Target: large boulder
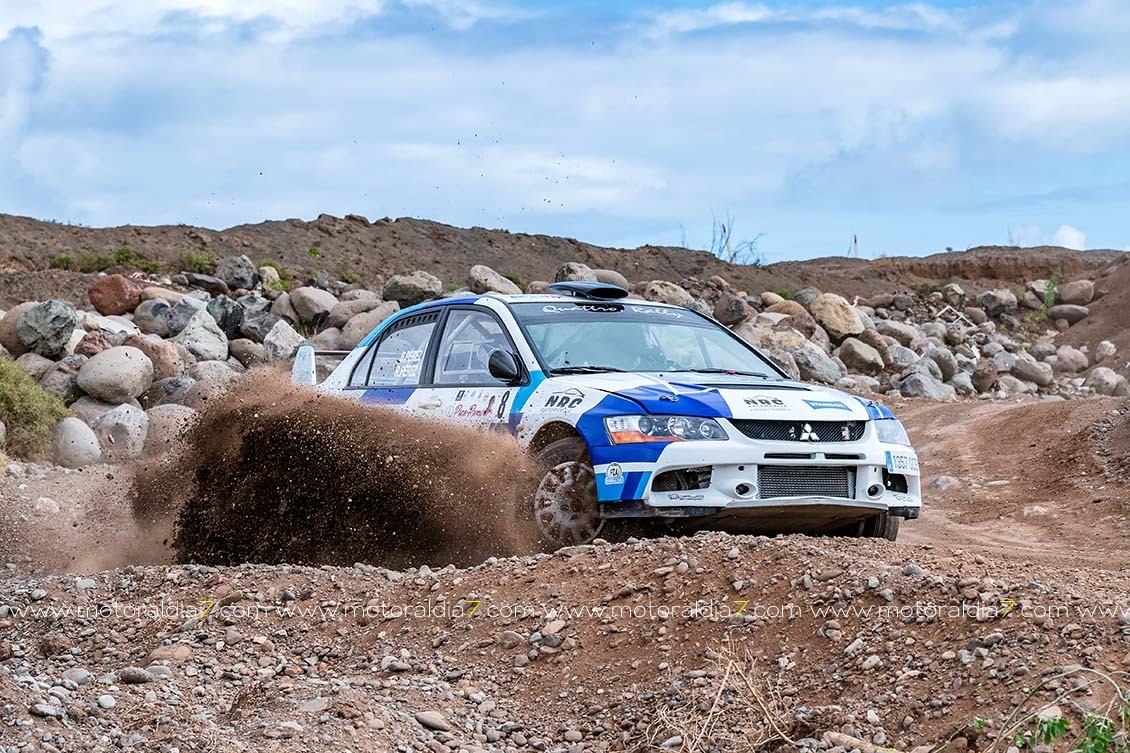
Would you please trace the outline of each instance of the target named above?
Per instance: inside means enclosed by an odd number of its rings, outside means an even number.
[[[630,289],[630,284],[624,275],[614,270],[608,269],[593,269],[592,272],[595,277],[597,282],[608,285],[613,285],[628,290]]]
[[[479,294],[492,293],[509,294],[520,294],[522,291],[517,284],[485,265],[473,265],[469,272],[468,285],[472,292]]]
[[[238,338],[240,334],[240,328],[247,310],[228,295],[219,295],[208,302],[205,309],[212,317],[219,328],[229,340]]]
[[[912,325],[901,322],[885,319],[877,319],[875,322],[876,331],[880,334],[897,340],[899,344],[905,347],[909,347],[913,341],[921,336],[920,332]]]
[[[956,283],[949,283],[944,286],[942,292],[943,300],[955,310],[960,311],[965,307],[967,297],[963,288]]]
[[[255,287],[259,280],[258,270],[248,257],[244,255],[226,257],[217,264],[214,276],[224,282],[230,290],[245,289],[249,290]]]
[[[347,322],[357,315],[370,311],[380,306],[383,302],[379,297],[374,296],[370,298],[357,298],[341,301],[333,307],[326,322],[327,327],[342,329]]]
[[[1037,361],[1030,355],[1026,353],[1020,353],[1012,365],[1010,373],[1014,376],[1042,387],[1048,386],[1054,380],[1053,369],[1049,364]]]
[[[172,307],[167,300],[160,298],[155,298],[142,301],[134,311],[134,323],[142,333],[156,335],[160,337],[165,337],[169,335],[169,315]]]
[[[1010,290],[1003,288],[982,292],[977,299],[977,303],[986,313],[990,317],[994,318],[1006,314],[1015,314],[1018,307],[1018,302],[1015,294]]]
[[[713,317],[719,322],[727,326],[732,326],[750,317],[754,312],[753,308],[742,298],[729,292],[721,292],[713,308]]]
[[[1089,314],[1089,310],[1086,306],[1067,304],[1060,304],[1050,308],[1048,312],[1048,320],[1055,321],[1061,319],[1066,320],[1069,325],[1073,325],[1086,318]]]
[[[52,360],[31,352],[28,352],[23,354],[16,359],[16,363],[34,380],[38,381],[48,372],[53,368],[54,364]]]
[[[679,306],[688,307],[693,305],[694,299],[689,292],[680,286],[670,282],[659,280],[647,282],[642,288],[640,293],[645,300],[660,302]]]
[[[78,324],[78,317],[73,307],[61,300],[48,300],[36,304],[27,309],[16,321],[15,332],[25,350],[30,351],[51,359],[60,357]]]
[[[104,459],[113,462],[123,462],[140,456],[144,448],[148,427],[148,416],[141,409],[129,404],[122,404],[100,416],[92,422],[91,426],[99,441]]]
[[[1091,388],[1099,395],[1126,396],[1129,392],[1127,379],[1107,367],[1100,366],[1093,369],[1087,376],[1083,386]]]
[[[90,332],[85,333],[74,348],[74,354],[91,357],[113,346],[113,344],[101,330],[95,330]]]
[[[558,267],[556,271],[554,281],[559,282],[575,281],[584,282],[598,282],[595,271],[583,263],[577,262],[566,262]]]
[[[943,380],[947,382],[951,380],[959,370],[959,364],[953,352],[947,348],[938,346],[928,347],[923,356],[929,359],[937,365]]]
[[[226,336],[210,313],[205,310],[201,310],[192,317],[181,332],[174,338],[174,342],[181,344],[190,353],[199,360],[226,360],[228,356],[228,341]]]
[[[62,359],[57,363],[40,378],[39,383],[42,388],[62,400],[65,404],[69,404],[81,397],[83,393],[77,382],[77,375],[83,364],[88,360],[87,356],[76,354]]]
[[[245,315],[240,327],[240,332],[244,337],[260,344],[276,323],[283,320],[278,316],[267,311],[248,311]]]
[[[7,311],[0,319],[0,344],[14,359],[28,350],[16,333],[16,326],[18,321],[26,311],[37,305],[36,301],[29,301],[17,305]]]
[[[206,309],[207,302],[195,297],[186,295],[176,302],[170,309],[166,316],[167,335],[172,336],[179,334],[188,324],[193,317]]]
[[[878,350],[854,337],[848,337],[843,342],[838,351],[837,355],[849,370],[870,374],[880,373],[884,367],[884,362]]]
[[[79,468],[100,462],[102,458],[101,448],[95,432],[85,423],[77,417],[68,417],[61,420],[54,428],[52,440],[52,459],[55,464],[69,468]]]
[[[153,364],[153,380],[159,380],[178,376],[184,371],[184,363],[176,346],[171,342],[152,336],[133,335],[123,341],[124,346],[136,348],[145,354]]]
[[[229,343],[230,355],[246,368],[250,368],[268,363],[267,351],[262,344],[246,338],[238,338]]]
[[[1081,372],[1087,369],[1089,364],[1087,354],[1080,350],[1069,345],[1062,345],[1056,351],[1056,355],[1053,368],[1056,372],[1070,374]]]
[[[812,287],[805,287],[795,292],[791,299],[808,309],[815,300],[823,294],[819,289]]]
[[[802,379],[830,384],[834,384],[837,380],[845,375],[843,370],[835,360],[820,350],[812,347],[796,348],[789,351],[795,361]]]
[[[144,352],[134,347],[122,346],[102,351],[81,365],[77,378],[78,386],[87,394],[108,403],[119,404],[136,398],[143,394],[152,384],[154,372],[153,364]]]
[[[890,366],[893,362],[893,357],[891,353],[891,346],[887,339],[879,333],[873,326],[866,329],[859,335],[858,339],[862,342],[874,348],[879,354],[884,364]]]
[[[392,276],[386,282],[383,289],[383,298],[387,301],[396,301],[402,308],[440,297],[443,291],[443,285],[439,278],[425,271],[417,271],[410,274]]]
[[[74,415],[88,425],[92,424],[97,418],[115,407],[115,404],[104,402],[89,396],[83,396],[69,406],[70,409]]]
[[[143,450],[145,454],[156,454],[176,449],[197,415],[197,410],[186,406],[174,404],[162,404],[147,410],[148,426]]]
[[[905,397],[919,397],[940,400],[952,400],[956,398],[956,391],[952,386],[947,385],[923,372],[915,372],[902,379],[899,385],[899,393]]]
[[[291,323],[295,323],[299,321],[298,315],[290,301],[290,294],[283,291],[274,301],[269,309],[270,313],[278,317],[285,319]]]
[[[142,300],[142,289],[120,274],[113,274],[98,279],[87,288],[87,295],[97,313],[107,316],[126,314],[135,310]]]
[[[350,350],[354,348],[375,328],[385,320],[400,310],[400,306],[394,301],[385,301],[372,310],[358,315],[349,320],[343,329],[340,341],[340,347],[345,350]]]
[[[263,345],[270,361],[284,361],[290,358],[305,339],[285,321],[279,320],[263,340]]]
[[[861,334],[865,328],[862,320],[852,305],[841,296],[830,293],[822,293],[812,299],[809,305],[809,311],[816,320],[827,332],[833,341],[839,342],[845,338]]]
[[[998,371],[995,365],[991,361],[983,360],[976,365],[971,376],[972,383],[977,392],[982,393],[986,393],[991,391],[996,386],[998,378]]]
[[[156,406],[166,404],[183,404],[196,382],[189,376],[179,376],[159,380],[154,383],[141,399],[141,404],[150,409]]]
[[[308,324],[319,324],[325,320],[334,307],[338,304],[338,300],[333,294],[319,288],[307,286],[298,288],[290,292],[290,302],[301,322]]]
[[[1095,287],[1093,281],[1084,279],[1061,284],[1058,289],[1058,299],[1060,303],[1072,305],[1085,306],[1089,304],[1093,301],[1095,293]]]

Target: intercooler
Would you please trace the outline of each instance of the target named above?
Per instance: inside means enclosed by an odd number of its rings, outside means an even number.
[[[856,479],[856,471],[855,467],[803,466],[785,466],[761,465],[758,471],[758,499],[769,499],[787,497],[827,497],[851,499],[855,497]]]

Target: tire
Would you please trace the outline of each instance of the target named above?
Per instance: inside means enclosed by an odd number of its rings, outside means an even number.
[[[883,538],[891,541],[895,541],[898,535],[901,519],[888,513],[883,513],[864,521],[862,536],[869,538]]]
[[[831,532],[835,536],[862,538],[880,538],[895,541],[898,535],[901,519],[888,513],[883,513],[846,525]]]
[[[537,453],[536,458],[542,470],[542,476],[529,504],[525,508],[533,524],[542,549],[551,551],[566,546],[588,543],[601,533],[605,522],[601,517],[597,498],[595,473],[584,441],[578,437],[569,437],[553,442]]]

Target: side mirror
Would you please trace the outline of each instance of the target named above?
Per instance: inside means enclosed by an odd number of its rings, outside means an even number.
[[[496,350],[491,353],[488,362],[488,369],[491,376],[508,384],[513,384],[521,378],[522,372],[516,357],[513,353],[503,350]]]

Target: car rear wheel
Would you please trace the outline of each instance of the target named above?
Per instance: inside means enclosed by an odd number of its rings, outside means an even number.
[[[599,535],[604,525],[598,505],[595,474],[584,441],[576,437],[569,437],[552,443],[537,454],[537,459],[543,469],[543,475],[532,500],[531,513],[543,546],[553,549],[590,542]]]

